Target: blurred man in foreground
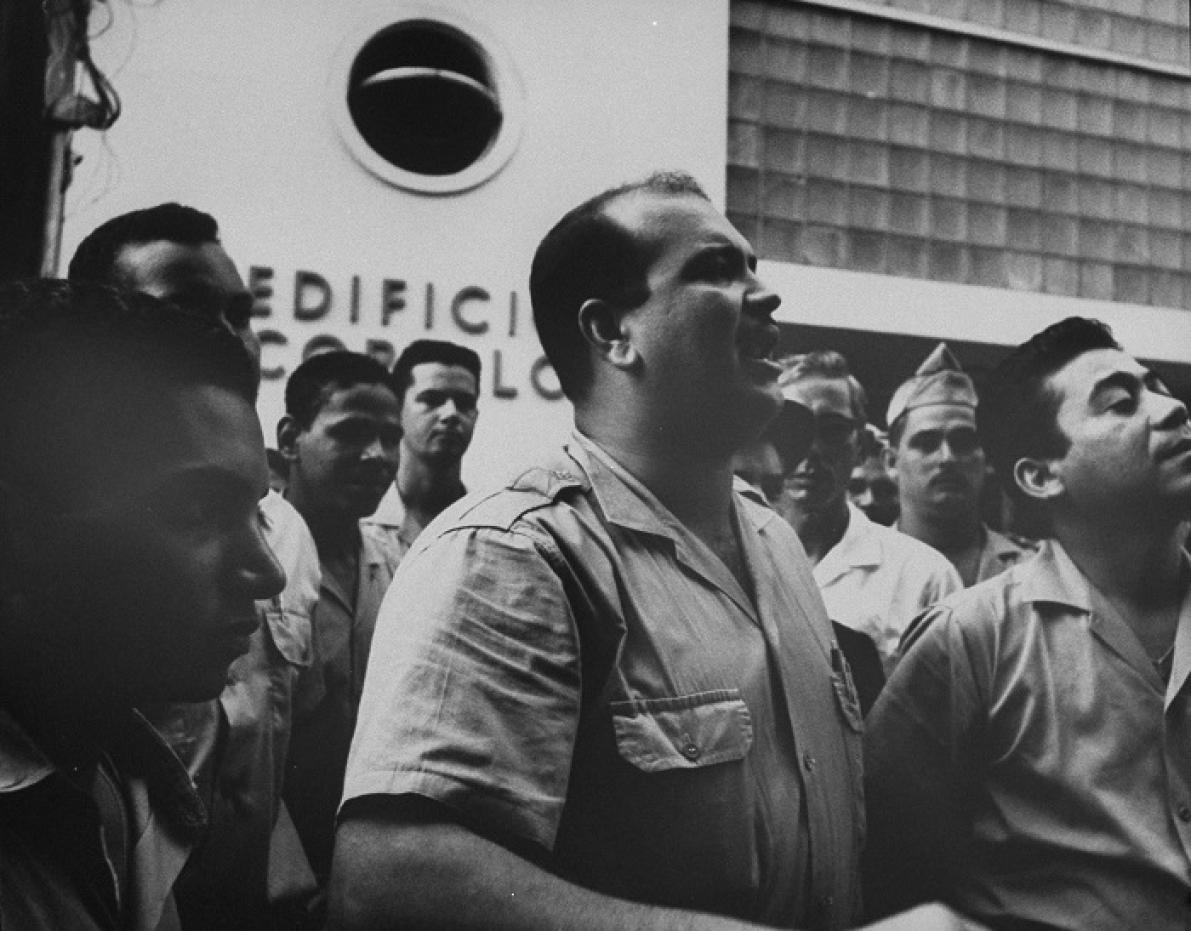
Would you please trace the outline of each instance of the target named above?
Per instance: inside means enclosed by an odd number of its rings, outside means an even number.
[[[994,928],[1185,929],[1191,922],[1191,565],[1181,546],[1191,506],[1191,430],[1186,409],[1150,370],[1120,349],[1104,326],[1072,317],[1047,329],[1014,351],[998,368],[983,399],[982,414],[988,452],[1011,493],[1045,509],[1055,536],[1036,556],[930,610],[869,719],[866,754],[870,833],[868,901],[878,913],[937,896]]]
[[[575,410],[576,432],[557,457],[489,495],[465,498],[447,510],[406,556],[382,607],[345,787],[331,892],[332,918],[342,927],[732,928],[751,922],[825,928],[845,928],[859,915],[855,870],[862,838],[858,710],[853,690],[797,538],[774,512],[733,492],[732,457],[778,412],[776,296],[757,278],[753,250],[687,175],[663,174],[601,194],[566,214],[539,245],[530,278],[538,335]]]
[[[288,928],[304,919],[316,886],[282,796],[282,780],[289,743],[293,691],[299,671],[311,662],[311,613],[318,598],[320,577],[317,549],[298,512],[273,490],[260,501],[260,516],[266,540],[286,572],[286,586],[276,597],[257,605],[260,624],[247,653],[234,662],[218,701],[144,710],[190,768],[211,811],[211,828],[200,852],[192,857],[177,888],[180,909],[188,926],[255,929],[274,921]],[[259,379],[260,342],[250,325],[253,300],[222,244],[215,218],[192,207],[169,203],[122,214],[100,225],[81,242],[69,265],[71,281],[97,281],[150,294],[219,323],[241,342]]]
[[[180,927],[171,887],[206,826],[205,810],[185,768],[135,708],[152,702],[209,700],[220,694],[229,663],[246,650],[258,623],[254,601],[276,596],[285,578],[262,536],[256,504],[268,487],[264,448],[255,413],[256,375],[244,348],[216,321],[164,306],[152,298],[91,286],[42,282],[0,290],[0,589],[0,894],[0,927],[163,929]]]

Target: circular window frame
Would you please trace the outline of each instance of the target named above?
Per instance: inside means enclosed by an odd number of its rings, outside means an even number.
[[[330,76],[330,113],[340,139],[357,162],[374,175],[389,184],[415,193],[445,195],[465,192],[490,180],[506,166],[519,144],[524,123],[525,103],[522,83],[512,58],[505,47],[489,30],[455,10],[434,3],[414,2],[397,2],[361,21],[344,39],[335,55]],[[348,96],[354,64],[366,45],[387,29],[421,22],[426,22],[458,34],[472,45],[488,67],[494,91],[500,104],[502,119],[493,141],[479,158],[461,171],[444,175],[421,174],[395,165],[373,149],[356,126],[348,105]]]

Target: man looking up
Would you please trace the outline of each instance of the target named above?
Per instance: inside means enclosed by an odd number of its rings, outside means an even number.
[[[1191,507],[1191,429],[1186,408],[1151,370],[1121,350],[1105,326],[1072,317],[1041,332],[1012,353],[994,372],[983,400],[982,422],[989,454],[1009,492],[1045,509],[1055,537],[1034,557],[930,610],[870,717],[866,742],[872,881],[866,900],[883,910],[937,895],[992,927],[1081,929],[1185,929],[1191,918],[1191,563],[1181,546]]]
[[[856,918],[855,872],[860,840],[859,709],[797,539],[776,513],[733,492],[732,458],[779,410],[778,367],[767,358],[779,335],[771,316],[780,300],[757,278],[754,252],[688,175],[663,174],[601,194],[569,212],[545,237],[535,255],[530,282],[537,332],[575,411],[576,432],[560,454],[490,495],[465,498],[448,509],[409,551],[382,607],[345,788],[329,907],[337,927],[739,928],[745,921],[841,928]]]
[[[313,355],[294,370],[285,388],[286,413],[277,427],[277,448],[291,463],[286,495],[305,520],[317,544],[322,571],[320,597],[316,613],[314,663],[301,674],[295,698],[294,728],[287,771],[286,799],[317,877],[324,880],[329,870],[335,814],[378,608],[400,558],[387,535],[359,522],[372,512],[394,478],[401,435],[400,408],[385,369],[376,361],[359,353],[336,351]]]
[[[293,691],[299,670],[311,663],[311,613],[319,595],[319,563],[314,541],[299,515],[280,495],[270,492],[259,503],[266,540],[286,572],[286,586],[278,596],[257,606],[261,622],[247,653],[234,662],[218,702],[147,710],[153,722],[187,763],[206,797],[213,824],[201,851],[192,858],[178,887],[179,906],[188,925],[254,929],[275,920],[288,923],[296,910],[303,913],[316,887],[282,800],[282,782],[289,741]],[[147,293],[218,322],[243,343],[259,381],[260,343],[250,326],[252,299],[234,265],[220,243],[217,223],[210,215],[174,202],[121,214],[100,225],[80,243],[68,267],[71,281],[96,281]]]
[[[470,349],[446,341],[418,340],[408,345],[395,362],[391,382],[401,406],[402,440],[397,475],[375,512],[366,522],[379,528],[392,537],[399,554],[403,555],[423,528],[446,507],[466,493],[460,477],[462,458],[471,442],[478,413],[477,404],[481,363],[478,355]]]
[[[876,645],[886,673],[893,667],[901,634],[915,616],[947,594],[963,587],[956,572],[941,554],[917,540],[875,523],[848,501],[848,483],[857,460],[861,435],[866,419],[866,395],[860,382],[850,373],[846,360],[838,352],[823,350],[793,357],[781,379],[785,398],[814,412],[813,441],[803,457],[787,468],[777,508],[797,532],[814,566],[814,573],[831,619],[870,636]]]
[[[977,394],[974,386],[946,345],[941,342],[911,377],[896,390],[887,411],[890,440],[890,471],[897,481],[900,503],[898,530],[935,548],[950,560],[966,587],[997,574],[1031,554],[1033,550],[982,524],[980,504],[985,475],[985,457],[976,424]]]
[[[258,623],[254,603],[279,593],[283,574],[262,536],[256,504],[268,487],[263,444],[255,413],[256,375],[241,345],[209,318],[168,307],[149,297],[96,286],[38,282],[0,288],[0,704],[0,926],[6,928],[145,929],[180,927],[170,888],[205,827],[205,811],[185,768],[135,708],[151,702],[212,700],[222,689],[229,663],[246,649]]]

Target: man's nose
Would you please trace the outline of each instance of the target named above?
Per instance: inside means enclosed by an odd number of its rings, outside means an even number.
[[[282,590],[286,583],[286,574],[266,540],[259,524],[254,524],[252,531],[244,542],[238,557],[238,572],[242,586],[250,592],[254,600],[263,600],[271,598]]]
[[[1189,417],[1187,408],[1183,401],[1175,397],[1163,394],[1154,394],[1160,405],[1157,425],[1162,429],[1173,429],[1181,426],[1188,421]]]
[[[777,310],[781,303],[781,297],[767,286],[755,273],[752,273],[753,285],[752,289],[748,292],[746,305],[750,311],[759,315],[770,316]]]

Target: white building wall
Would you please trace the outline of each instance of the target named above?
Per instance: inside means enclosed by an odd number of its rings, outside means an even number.
[[[286,344],[267,344],[263,362],[277,376],[264,382],[259,410],[268,438],[282,411],[283,372],[293,370],[310,338],[329,334],[360,351],[369,339],[385,339],[398,348],[418,337],[448,339],[475,347],[484,362],[480,422],[463,474],[469,485],[486,484],[566,433],[571,421],[567,402],[542,398],[530,375],[540,350],[532,325],[526,282],[532,252],[541,236],[564,211],[592,193],[660,167],[682,167],[694,173],[722,206],[725,156],[728,0],[455,0],[343,2],[329,0],[166,0],[151,6],[120,2],[96,5],[93,54],[122,97],[124,113],[107,134],[79,133],[74,148],[83,157],[68,195],[63,264],[86,233],[111,215],[173,199],[215,214],[230,255],[264,292],[257,329],[274,331]],[[380,180],[353,158],[334,123],[340,66],[363,30],[415,9],[443,14],[505,50],[524,94],[520,144],[495,178],[462,194],[413,194]],[[300,271],[323,279],[297,296],[304,307],[317,308],[330,293],[325,313],[314,320],[295,319],[295,281]],[[382,308],[386,283],[399,308],[385,320]]]

